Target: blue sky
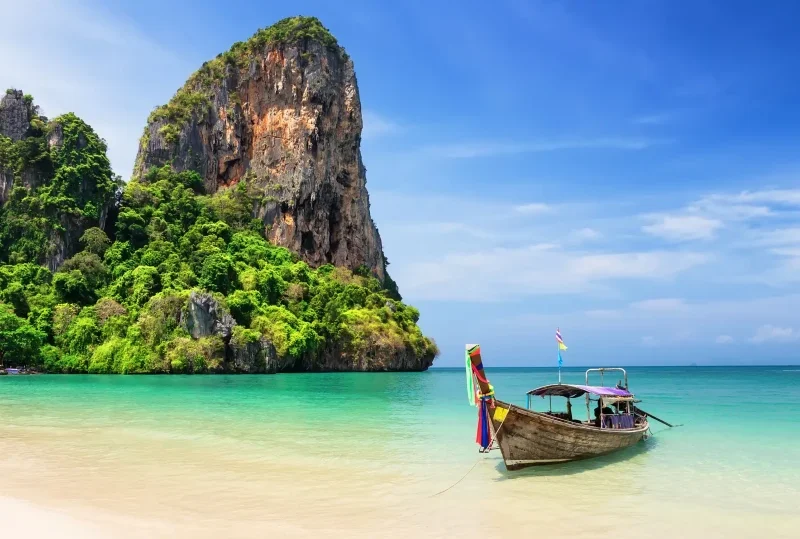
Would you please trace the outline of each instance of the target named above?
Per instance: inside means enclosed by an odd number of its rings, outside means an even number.
[[[0,33],[0,87],[18,87],[34,95],[47,116],[74,110],[107,139],[113,166],[122,177],[129,177],[139,137],[150,109],[165,102],[201,63],[278,19],[294,14],[317,15],[354,58],[365,117],[363,151],[374,218],[382,234],[391,272],[407,301],[422,310],[421,326],[441,345],[440,367],[460,365],[465,342],[481,342],[489,362],[498,365],[554,365],[554,329],[559,325],[568,346],[566,364],[797,363],[800,359],[800,103],[798,77],[800,38],[794,27],[800,7],[781,2],[624,1],[606,2],[358,2],[136,1],[110,6],[91,0],[0,0],[3,19],[15,21]]]

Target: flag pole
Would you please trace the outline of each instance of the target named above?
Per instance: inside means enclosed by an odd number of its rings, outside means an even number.
[[[557,348],[558,364],[558,381],[561,385],[561,368],[563,361],[561,354],[561,350],[566,348],[563,342],[560,332],[560,328],[557,328],[556,333]]]
[[[558,383],[561,384],[561,365],[562,363],[560,351],[560,343],[557,342],[558,365]]]
[[[561,353],[561,342],[560,342],[557,337],[557,344],[558,366],[558,383],[561,384],[561,368],[562,362]],[[557,328],[556,334],[559,335],[560,329],[561,328]]]

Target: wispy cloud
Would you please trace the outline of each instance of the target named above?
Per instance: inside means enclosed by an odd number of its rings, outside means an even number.
[[[800,227],[793,227],[789,228],[785,228],[765,231],[760,233],[756,243],[766,246],[782,246],[787,245],[800,244]]]
[[[560,250],[554,244],[543,243],[517,248],[495,248],[482,251],[446,254],[439,259],[407,265],[397,270],[397,280],[403,283],[404,291],[416,299],[495,301],[527,295],[544,295],[577,293],[604,283],[620,280],[658,280],[669,279],[696,266],[706,263],[710,257],[705,253],[660,251],[590,254]]]
[[[362,138],[366,140],[399,133],[404,131],[404,127],[390,119],[371,110],[363,110],[363,121]]]
[[[800,340],[800,332],[794,329],[800,321],[800,294],[741,300],[720,300],[692,303],[683,301],[678,308],[651,309],[644,313],[637,305],[641,302],[635,302],[624,307],[602,308],[580,311],[548,311],[549,315],[539,315],[540,321],[551,324],[560,323],[564,327],[578,328],[603,334],[613,333],[624,327],[624,334],[619,336],[621,342],[642,344],[641,335],[653,337],[660,346],[691,342],[700,345],[718,344],[722,345],[742,341],[754,343],[779,344]],[[518,326],[522,332],[531,330],[523,319]],[[765,319],[777,320],[777,324],[763,325]],[[748,338],[754,326],[759,328],[754,337]],[[514,320],[503,321],[513,326]]]
[[[724,225],[720,220],[694,215],[663,215],[650,217],[655,221],[652,224],[643,226],[642,230],[649,234],[673,241],[706,240],[711,239],[715,236],[715,232]]]
[[[113,168],[127,178],[131,171],[139,139],[148,114],[154,106],[167,101],[193,67],[184,63],[133,21],[111,12],[107,6],[91,0],[32,0],[24,2],[3,1],[0,6],[5,24],[0,36],[0,55],[3,59],[0,80],[0,88],[15,87],[33,95],[44,114],[51,118],[67,112],[74,112],[86,121],[108,142],[109,154]]]
[[[743,191],[736,194],[724,195],[714,195],[708,198],[714,200],[728,201],[736,203],[759,203],[782,204],[800,206],[800,189],[766,189],[768,190],[747,191]]]
[[[797,331],[790,327],[779,327],[771,325],[763,325],[757,329],[755,335],[749,339],[750,342],[758,344],[768,342],[792,342],[800,339],[800,331]]]
[[[528,215],[533,215],[551,212],[553,208],[550,205],[542,203],[525,203],[527,204],[518,205],[513,208],[515,212]]]

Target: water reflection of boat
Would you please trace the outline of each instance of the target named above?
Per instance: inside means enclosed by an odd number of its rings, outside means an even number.
[[[476,384],[480,389],[479,397],[492,431],[491,440],[498,442],[507,470],[515,470],[531,466],[591,458],[610,453],[632,446],[646,437],[649,427],[647,419],[635,406],[635,396],[628,391],[627,372],[620,368],[590,369],[586,371],[586,385],[578,385],[557,383],[540,387],[528,392],[528,404],[526,408],[495,399],[493,389],[485,375],[479,348],[477,354],[471,353],[470,358]],[[602,374],[611,371],[620,371],[625,382],[614,387],[589,385],[589,373],[596,372]],[[587,416],[585,421],[573,418],[571,399],[585,397]],[[532,409],[534,397],[548,398],[549,410],[540,412]],[[566,399],[566,412],[554,412],[552,403],[554,397]],[[597,403],[592,415],[591,402]]]

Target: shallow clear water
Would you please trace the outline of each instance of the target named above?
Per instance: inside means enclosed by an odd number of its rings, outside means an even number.
[[[549,526],[552,534],[639,537],[645,525],[652,535],[741,536],[793,536],[800,491],[800,368],[794,367],[628,368],[630,389],[642,399],[641,408],[682,427],[671,430],[653,421],[653,437],[631,450],[598,459],[506,473],[498,452],[481,457],[474,442],[476,411],[467,404],[463,370],[432,370],[426,373],[278,375],[274,376],[9,376],[0,378],[0,484],[2,494],[54,507],[122,515],[149,522],[149,533],[199,536],[220,526],[230,537],[279,526],[284,535],[375,534],[377,530],[433,536],[466,535],[489,529],[511,537],[527,527]],[[500,399],[524,405],[526,390],[557,380],[553,369],[487,369],[487,373]],[[583,369],[564,369],[564,382],[582,383]],[[557,524],[566,519],[581,528],[568,532]],[[461,482],[441,495],[433,496],[469,472]],[[585,413],[580,400],[574,403],[574,415]]]

